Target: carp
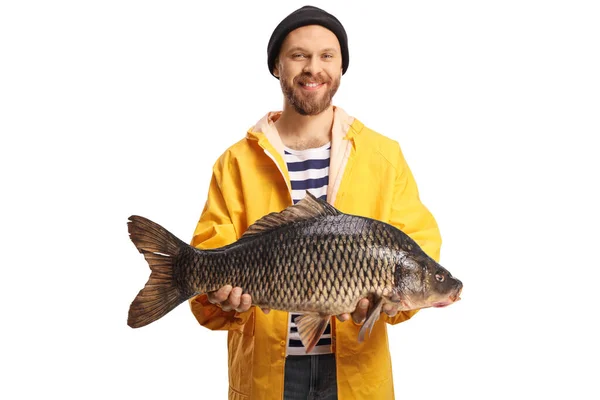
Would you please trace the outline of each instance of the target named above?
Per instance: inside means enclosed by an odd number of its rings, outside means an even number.
[[[252,224],[237,241],[221,248],[203,250],[195,248],[177,238],[160,225],[140,216],[130,216],[128,223],[130,239],[145,258],[151,270],[149,279],[130,306],[127,324],[133,328],[145,326],[161,318],[180,304],[194,296],[217,290],[225,285],[242,288],[244,293],[250,294],[254,306],[303,314],[295,319],[300,337],[308,354],[316,344],[332,316],[354,311],[360,299],[369,298],[372,305],[357,338],[361,343],[379,317],[385,303],[395,303],[400,311],[432,307],[444,307],[460,299],[463,284],[423,251],[417,243],[398,228],[378,220],[343,213],[331,205],[307,192],[305,199],[277,213],[270,213]]]

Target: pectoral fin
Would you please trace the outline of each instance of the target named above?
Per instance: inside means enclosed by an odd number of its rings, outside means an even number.
[[[373,327],[375,323],[379,318],[383,306],[384,300],[383,302],[383,297],[378,297],[373,299],[374,305],[368,312],[364,323],[359,332],[358,339],[359,342],[362,343],[368,330],[370,335]]]
[[[326,328],[327,324],[331,317],[330,315],[326,315],[315,313],[311,313],[309,314],[304,314],[296,317],[295,322],[298,328],[298,332],[301,340],[306,349],[306,353],[311,352],[319,340]]]

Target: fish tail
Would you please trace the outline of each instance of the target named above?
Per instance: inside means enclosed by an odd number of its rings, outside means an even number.
[[[145,286],[137,295],[130,306],[127,324],[133,328],[145,326],[161,318],[188,298],[178,286],[174,276],[174,271],[177,266],[177,261],[183,250],[189,246],[176,237],[161,226],[145,218],[138,216],[130,216],[128,224],[130,238],[136,247],[144,256],[151,270],[150,276]]]

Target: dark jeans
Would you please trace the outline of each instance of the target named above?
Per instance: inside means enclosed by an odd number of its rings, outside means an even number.
[[[288,356],[285,365],[284,394],[284,400],[330,400],[337,399],[336,366],[334,354],[326,354],[322,355],[302,356]]]

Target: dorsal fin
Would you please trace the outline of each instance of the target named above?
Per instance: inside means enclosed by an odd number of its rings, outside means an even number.
[[[288,207],[280,212],[273,212],[261,218],[251,225],[246,232],[242,235],[240,239],[245,238],[296,222],[303,220],[307,220],[319,217],[340,215],[342,213],[331,205],[324,201],[317,198],[307,191],[305,197],[296,204]]]

